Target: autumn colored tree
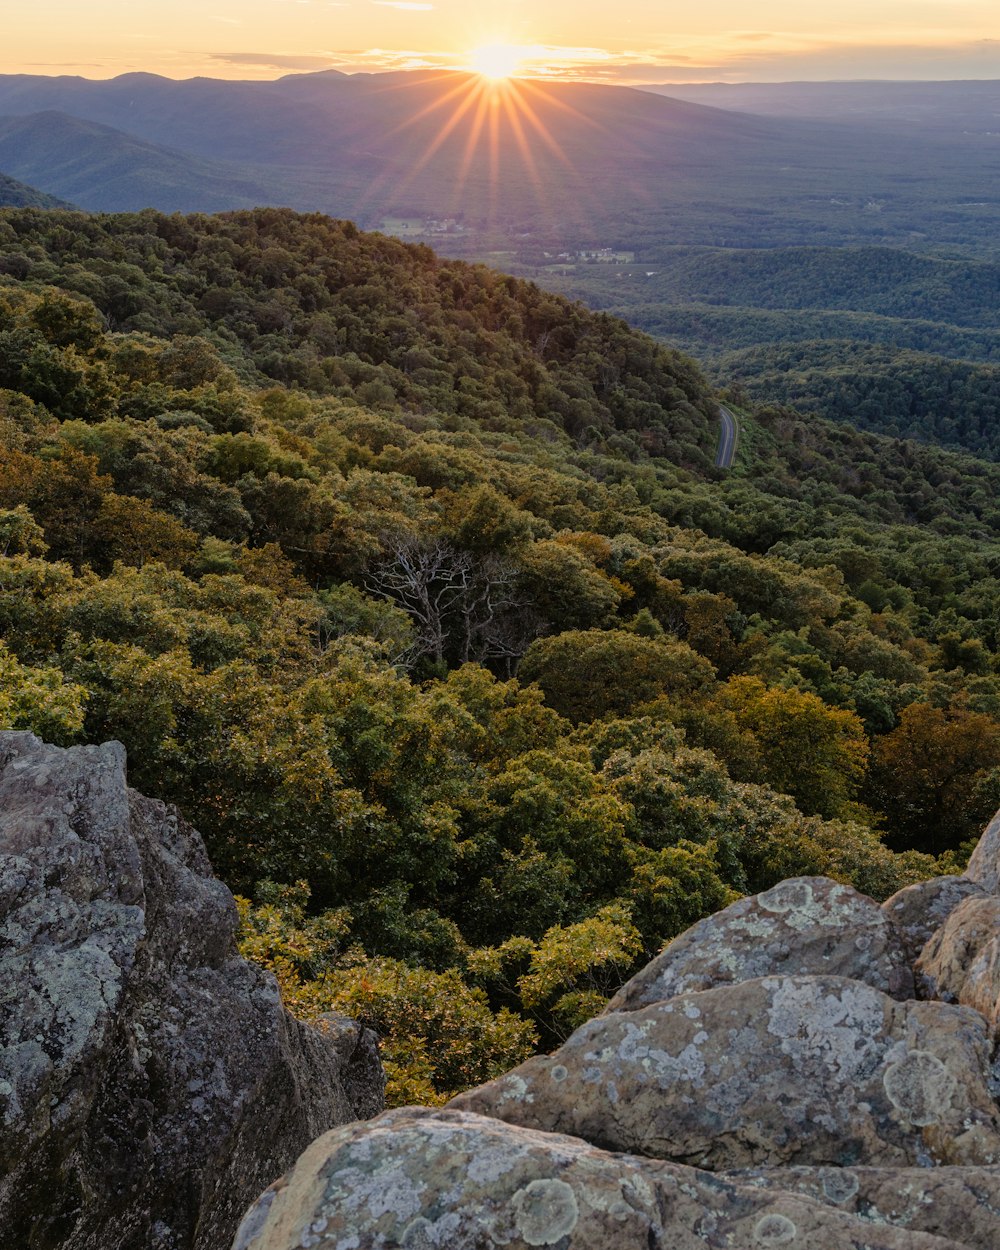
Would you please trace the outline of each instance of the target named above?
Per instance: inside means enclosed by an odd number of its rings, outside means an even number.
[[[99,473],[96,459],[71,447],[62,447],[55,455],[43,458],[16,451],[0,455],[0,498],[6,507],[25,505],[41,527],[53,557],[83,563],[91,552],[91,527],[105,496],[112,487],[111,479]]]
[[[108,494],[102,499],[91,528],[91,546],[95,562],[108,568],[117,560],[129,565],[140,566],[151,561],[157,561],[169,567],[180,568],[190,561],[199,545],[198,536],[175,518],[154,508],[145,500],[124,495]]]
[[[870,789],[870,801],[885,815],[890,845],[899,850],[914,848],[936,854],[959,846],[962,841],[976,836],[1000,802],[1000,779],[994,771],[1000,767],[1000,726],[993,717],[961,707],[942,708],[917,702],[903,709],[897,728],[876,741]]]
[[[767,784],[779,791],[792,795],[804,812],[833,817],[847,813],[866,774],[869,745],[861,720],[852,712],[827,706],[818,696],[792,689],[768,687],[758,678],[733,677],[719,693],[718,704],[732,712],[739,727],[753,737]]]

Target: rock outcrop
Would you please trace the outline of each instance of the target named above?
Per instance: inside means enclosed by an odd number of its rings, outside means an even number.
[[[236,912],[232,896],[212,874],[200,839],[172,810],[128,790],[121,746],[52,748],[26,733],[3,732],[0,740],[0,1245],[25,1250],[217,1250],[230,1242],[245,1205],[320,1132],[381,1110],[384,1079],[373,1039],[352,1022],[333,1017],[322,1027],[305,1027],[283,1011],[274,979],[240,959],[234,947]]]
[[[970,859],[963,876],[979,885],[986,893],[1000,896],[1000,811],[998,811],[983,833]]]
[[[792,1168],[729,1173],[727,1178],[738,1184],[764,1188],[774,1193],[797,1194],[879,1227],[892,1226],[904,1231],[902,1235],[927,1234],[956,1239],[969,1250],[996,1250],[1000,1208],[1000,1168],[980,1167],[905,1168]],[[916,1238],[903,1244],[919,1244]]]
[[[969,897],[951,912],[943,926],[931,937],[915,964],[919,987],[926,996],[970,1006],[985,1017],[995,1034],[1000,1018],[1000,896]]]
[[[945,876],[916,883],[901,890],[886,900],[881,906],[894,922],[908,963],[913,965],[930,939],[945,922],[953,910],[967,898],[988,896],[982,886],[965,877]]]
[[[771,1188],[758,1178],[746,1184],[683,1166],[602,1151],[576,1138],[522,1129],[513,1130],[488,1118],[452,1110],[435,1113],[409,1108],[353,1128],[335,1130],[313,1144],[289,1175],[269,1190],[248,1214],[233,1250],[335,1250],[485,1250],[492,1247],[554,1247],[565,1250],[704,1250],[708,1247],[759,1250],[771,1247],[829,1250],[958,1250],[959,1242],[885,1225],[878,1227],[804,1196]]]
[[[625,985],[608,1005],[607,1011],[633,1010],[685,993],[770,975],[807,974],[841,976],[864,982],[898,999],[913,997],[913,974],[893,919],[872,900],[849,887],[824,878],[790,878],[758,896],[741,899],[723,911],[693,926]]]
[[[830,880],[795,879],[733,906],[689,930],[621,990],[603,1014],[579,1028],[560,1049],[456,1099],[443,1111],[406,1109],[327,1134],[249,1211],[236,1250],[356,1250],[556,1247],[560,1250],[642,1250],[649,1247],[816,1250],[995,1249],[1000,1245],[1000,1066],[995,1058],[1000,1024],[1000,817],[973,856],[974,877],[945,877],[904,890],[881,906]]]
[[[572,1134],[608,1148],[679,1161],[714,1170],[772,1163],[905,1165],[1000,1163],[1000,1115],[989,1090],[991,1045],[985,1021],[974,1011],[939,1003],[897,1002],[862,982],[833,977],[774,977],[680,996],[634,1012],[599,1017],[584,1024],[554,1055],[532,1058],[509,1074],[455,1099],[452,1105],[527,1127]]]

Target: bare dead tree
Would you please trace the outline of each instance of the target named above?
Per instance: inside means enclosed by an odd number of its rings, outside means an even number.
[[[415,626],[416,640],[405,661],[411,666],[424,656],[441,664],[506,660],[508,668],[541,631],[542,623],[519,588],[519,570],[515,564],[496,555],[470,552],[442,539],[424,540],[407,535],[385,539],[383,557],[369,565],[365,579],[368,590],[393,601],[408,612]]]

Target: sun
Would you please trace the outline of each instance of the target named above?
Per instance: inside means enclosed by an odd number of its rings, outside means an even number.
[[[500,43],[493,43],[475,48],[468,55],[468,67],[483,77],[493,81],[504,80],[514,75],[521,67],[524,60],[525,49],[516,45]]]

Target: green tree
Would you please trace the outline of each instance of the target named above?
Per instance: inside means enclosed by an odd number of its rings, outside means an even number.
[[[33,668],[23,664],[0,642],[0,728],[30,730],[47,741],[62,745],[78,740],[83,730],[87,691],[82,685],[66,681],[59,669],[49,667]]]
[[[525,683],[537,681],[545,693],[547,703],[572,722],[588,721],[607,715],[621,716],[666,694],[683,701],[703,695],[710,689],[715,674],[711,664],[682,642],[648,638],[622,630],[568,630],[549,638],[539,639],[529,647],[519,668],[519,679]]]

